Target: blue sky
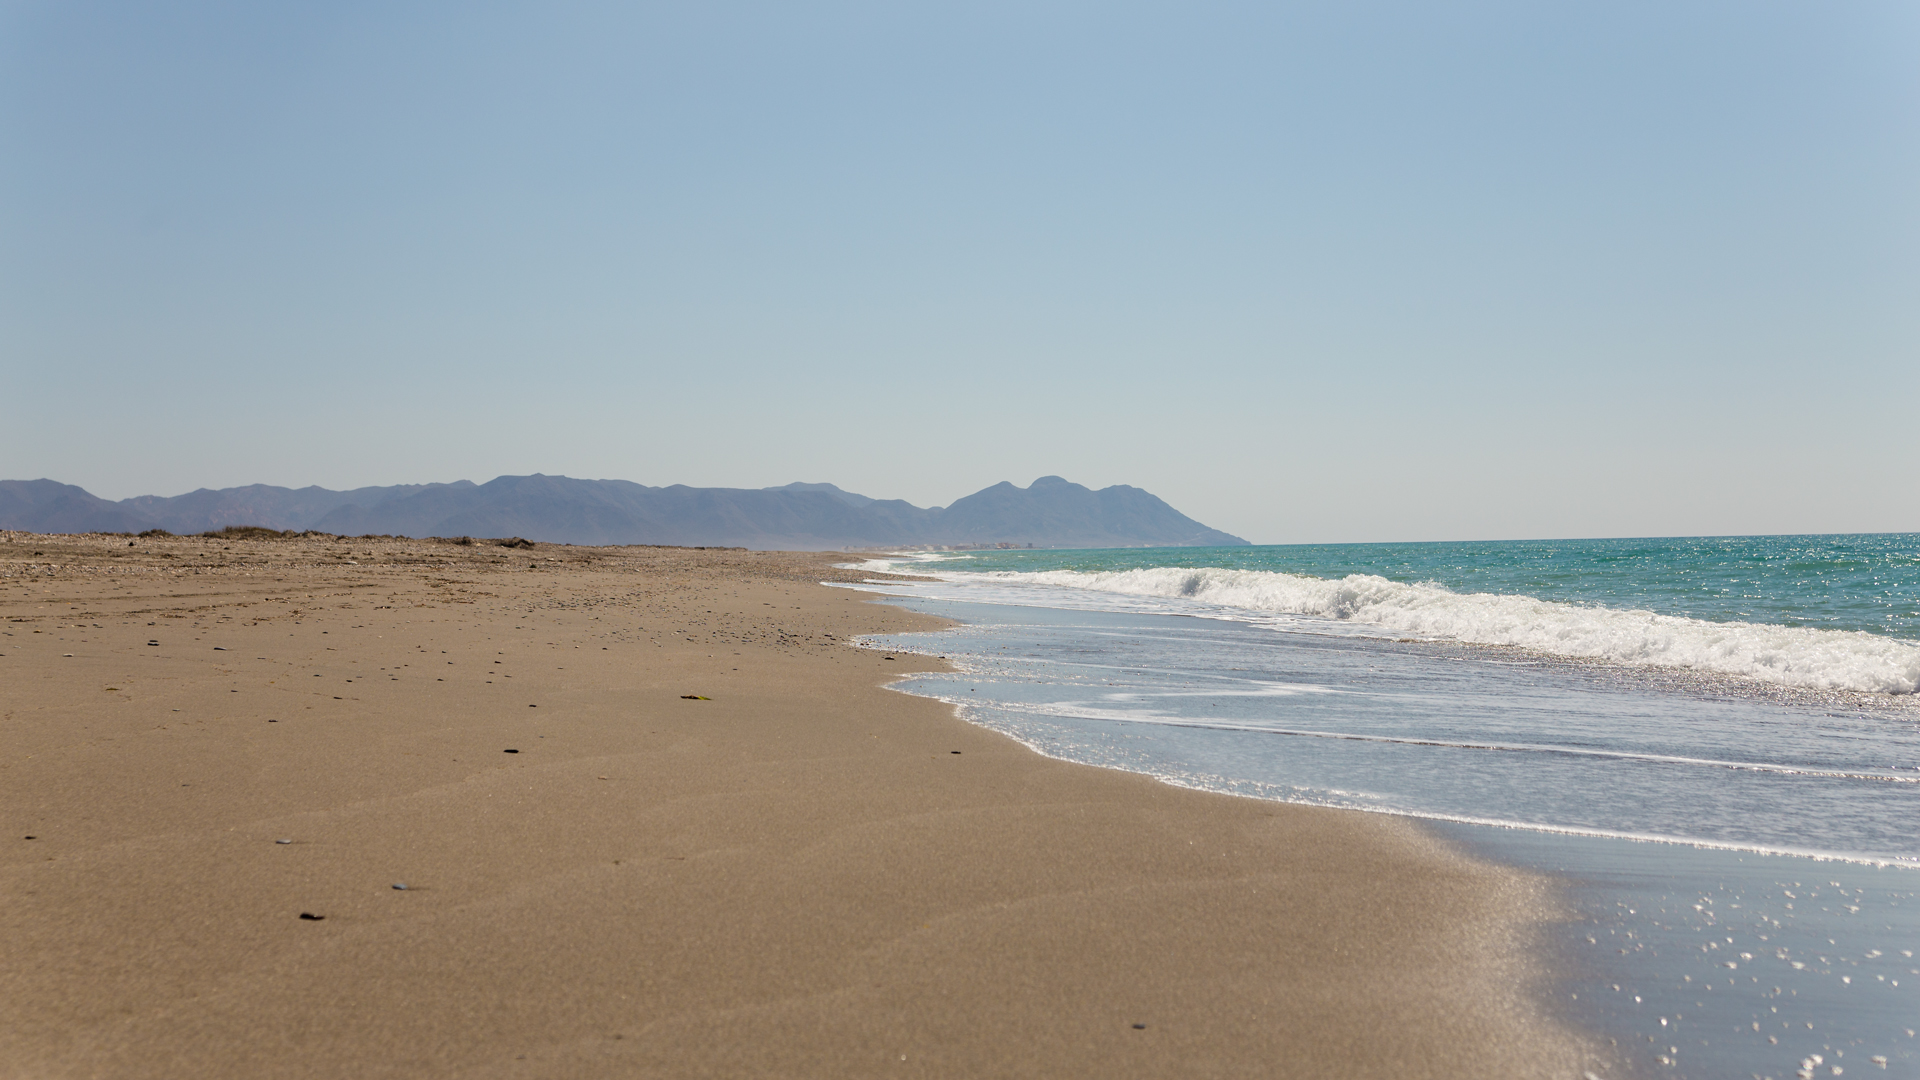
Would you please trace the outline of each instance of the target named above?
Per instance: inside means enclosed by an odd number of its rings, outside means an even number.
[[[258,482],[339,487],[536,472],[735,487],[824,479],[871,495],[939,505],[991,483],[1056,473],[1084,483],[1142,485],[1207,523],[1265,542],[1920,529],[1920,8],[1909,3],[1237,4],[96,4],[0,2],[0,477],[55,477],[111,498]]]

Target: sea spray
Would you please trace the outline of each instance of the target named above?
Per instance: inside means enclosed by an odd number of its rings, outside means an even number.
[[[1715,622],[1634,609],[1626,610],[1545,600],[1531,596],[1455,592],[1434,582],[1404,583],[1365,573],[1330,579],[1281,572],[1214,568],[1151,567],[1107,572],[1057,571],[987,571],[958,577],[1182,600],[1255,616],[1266,613],[1306,616],[1377,627],[1383,634],[1523,647],[1564,656],[1603,659],[1622,663],[1686,667],[1811,688],[1904,694],[1920,690],[1920,645],[1862,632],[1741,622]]]

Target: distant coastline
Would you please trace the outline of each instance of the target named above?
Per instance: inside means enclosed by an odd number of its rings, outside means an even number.
[[[922,508],[900,500],[875,499],[826,484],[798,483],[763,489],[651,487],[623,480],[590,480],[535,474],[499,477],[482,485],[468,481],[336,490],[260,485],[110,501],[56,480],[0,480],[0,528],[43,533],[138,533],[155,529],[186,535],[243,526],[344,535],[524,537],[535,541],[589,545],[653,544],[791,550],[835,550],[909,547],[938,549],[1246,546],[1248,541],[1197,522],[1149,492],[1122,484],[1094,490],[1056,476],[1041,477],[1024,489],[1004,481],[941,507]]]

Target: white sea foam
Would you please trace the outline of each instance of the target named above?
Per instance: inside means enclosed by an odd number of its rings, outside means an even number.
[[[1367,574],[1328,579],[1266,571],[1164,567],[1110,572],[990,572],[950,578],[1047,585],[1135,596],[1181,599],[1243,612],[1299,615],[1375,626],[1398,635],[1523,647],[1553,654],[1649,665],[1667,665],[1725,673],[1794,686],[1901,694],[1920,690],[1920,646],[1868,633],[1737,622],[1711,622],[1650,612],[1546,601],[1530,596],[1455,592],[1434,584],[1406,584]]]

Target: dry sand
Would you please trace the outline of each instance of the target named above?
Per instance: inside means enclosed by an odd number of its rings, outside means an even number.
[[[1554,904],[1544,883],[1456,856],[1408,822],[1197,793],[1132,775],[1051,761],[883,683],[932,661],[848,647],[852,635],[927,627],[931,621],[817,582],[840,575],[826,556],[681,549],[463,546],[431,541],[140,539],[0,534],[0,1077],[1392,1076],[1579,1076],[1581,1043],[1527,1003],[1538,978],[1526,951]]]

